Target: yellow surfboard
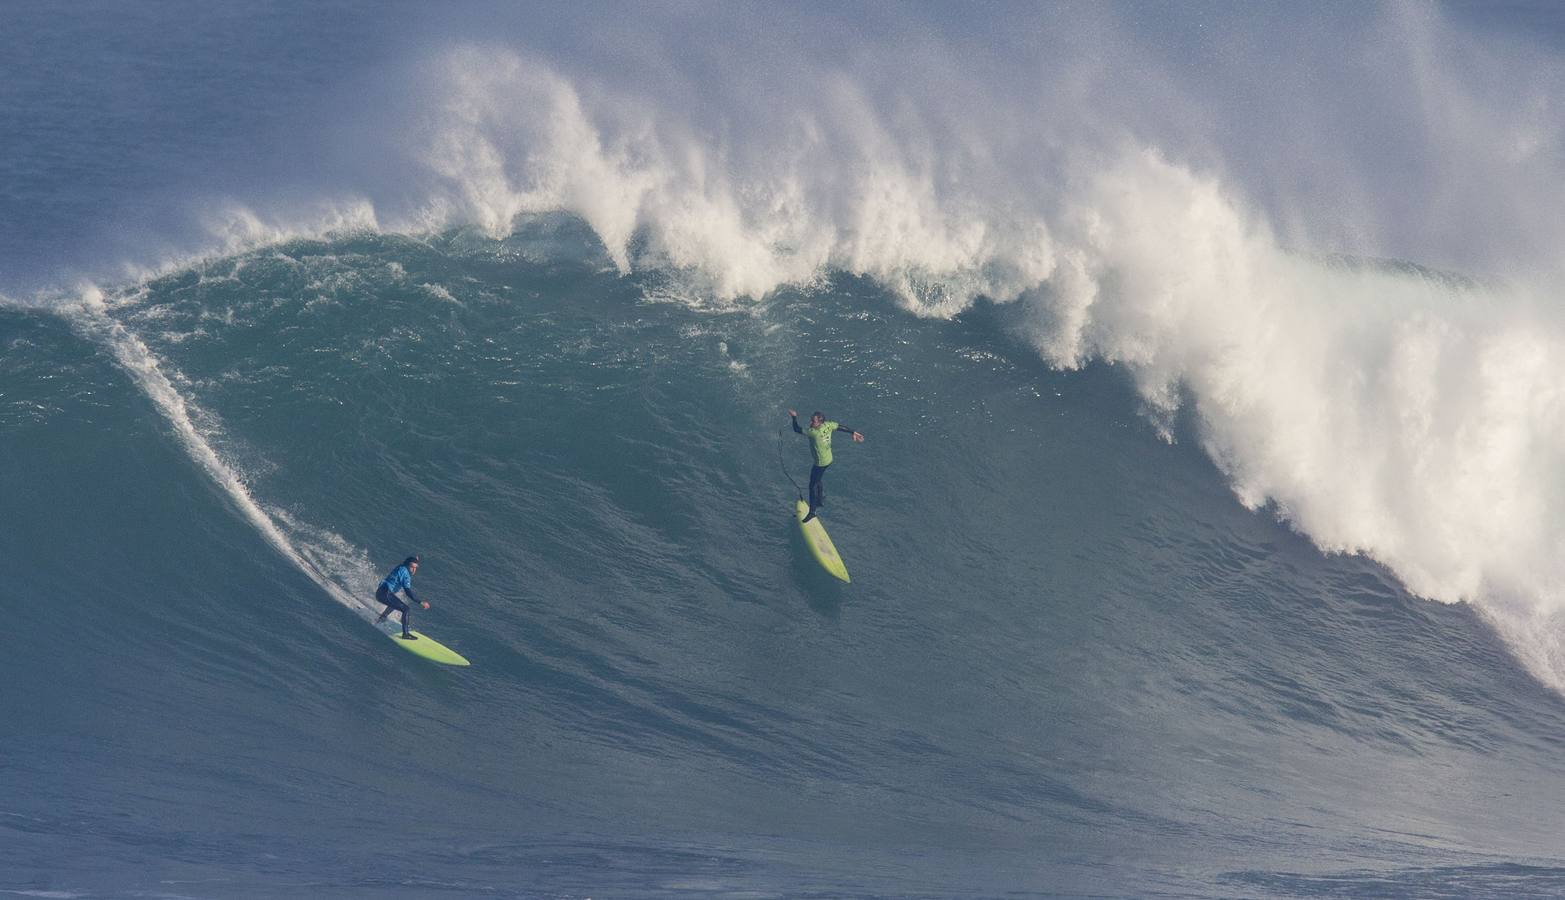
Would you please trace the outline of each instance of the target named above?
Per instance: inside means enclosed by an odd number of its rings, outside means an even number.
[[[799,499],[796,503],[796,519],[799,523],[801,532],[806,543],[817,562],[828,572],[845,583],[851,581],[845,565],[818,516],[805,523],[804,518],[808,512],[808,504]]]
[[[470,666],[470,661],[455,651],[416,630],[410,630],[417,640],[406,640],[401,637],[401,625],[389,619],[377,626],[399,646],[415,655],[439,664],[457,666]]]

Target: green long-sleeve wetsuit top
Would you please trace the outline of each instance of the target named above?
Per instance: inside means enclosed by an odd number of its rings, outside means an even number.
[[[795,432],[804,435],[810,439],[814,465],[821,467],[829,466],[833,460],[831,445],[832,434],[839,431],[852,434],[854,430],[837,422],[825,421],[819,426],[801,427],[796,417],[792,417],[792,426]]]

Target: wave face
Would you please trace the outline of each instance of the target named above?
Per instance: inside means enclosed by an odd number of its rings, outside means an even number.
[[[1505,866],[1525,859],[1533,885],[1558,880],[1549,811],[1565,717],[1557,695],[1530,678],[1472,607],[1418,601],[1368,559],[1323,555],[1272,517],[1243,510],[1193,440],[1164,444],[1137,410],[1136,384],[1111,367],[1051,371],[1019,330],[1020,307],[991,307],[948,321],[906,316],[895,293],[846,273],[744,305],[697,305],[663,274],[623,276],[580,220],[545,216],[498,243],[472,231],[423,240],[373,236],[294,242],[178,272],[65,311],[5,311],[4,433],[8,623],[21,640],[7,654],[8,785],[0,866],[8,889],[110,895],[174,884],[219,897],[305,884],[323,896],[393,892],[684,895],[694,892],[991,895],[1002,890],[1314,894],[1385,881],[1408,893],[1514,881]],[[819,406],[869,435],[838,449],[825,516],[856,580],[839,588],[796,542],[784,465],[802,480],[808,456],[781,411]],[[421,666],[361,623],[376,578],[409,551],[424,555],[418,586],[435,606],[414,621],[475,660],[462,678]]]
[[[539,21],[502,6],[448,11],[344,4],[293,17],[272,9],[8,10],[0,208],[0,557],[14,562],[0,600],[19,642],[7,655],[0,851],[0,889],[88,896],[163,891],[255,896],[306,885],[311,894],[942,895],[1026,892],[1234,895],[1558,893],[1553,822],[1565,684],[1560,509],[1565,324],[1555,307],[1561,59],[1536,32],[1467,8],[1383,7],[1326,19],[1269,10],[1211,23],[1190,8],[951,12],[912,6],[818,9],[588,7]],[[804,456],[781,411],[823,408],[871,437],[840,449],[826,519],[856,581],[841,589],[815,571],[786,518]],[[375,580],[410,551],[436,608],[416,619],[476,662],[462,678],[417,667],[364,626]]]

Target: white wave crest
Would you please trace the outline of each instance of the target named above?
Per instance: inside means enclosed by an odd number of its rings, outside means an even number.
[[[1479,604],[1539,677],[1565,690],[1557,620],[1565,606],[1565,404],[1565,324],[1554,308],[1565,179],[1565,62],[1545,49],[1462,29],[1425,4],[1292,14],[1271,7],[1225,19],[1216,47],[1203,22],[1137,8],[1040,11],[1034,21],[975,7],[958,16],[868,16],[885,34],[841,37],[840,21],[802,11],[764,27],[744,8],[618,24],[601,72],[503,35],[439,46],[406,77],[405,102],[368,113],[370,172],[305,212],[255,199],[230,204],[211,230],[218,253],[283,237],[356,227],[418,232],[470,225],[502,238],[522,214],[569,211],[591,225],[620,272],[647,265],[684,270],[720,301],[759,296],[834,268],[879,279],[916,315],[953,316],[982,299],[1019,304],[1038,352],[1058,367],[1101,360],[1130,368],[1153,413],[1166,422],[1187,398],[1200,421],[1201,441],[1248,507],[1270,507],[1327,551],[1369,554],[1424,597]],[[286,556],[313,570],[217,454],[150,352],[87,305],[86,318],[164,411],[196,458]],[[1485,281],[1465,284],[1411,268],[1331,263],[1329,251],[1471,269]]]
[[[1067,368],[1097,359],[1128,367],[1156,416],[1167,421],[1187,398],[1198,415],[1203,445],[1249,508],[1269,507],[1327,552],[1362,553],[1384,563],[1421,597],[1480,605],[1539,678],[1565,690],[1554,622],[1565,604],[1565,461],[1565,325],[1525,277],[1477,284],[1406,266],[1346,263],[1285,248],[1260,208],[1218,170],[1203,171],[1141,141],[1123,138],[1055,159],[1051,178],[1021,178],[1011,164],[926,138],[845,84],[826,81],[813,109],[778,108],[768,152],[718,141],[688,121],[659,119],[651,103],[591,101],[560,74],[500,51],[466,48],[445,58],[427,156],[450,193],[432,208],[504,234],[513,215],[550,209],[572,211],[593,226],[621,270],[640,264],[699,270],[721,297],[757,296],[832,268],[875,277],[919,315],[952,316],[982,298],[1025,305],[1032,341],[1049,362]]]

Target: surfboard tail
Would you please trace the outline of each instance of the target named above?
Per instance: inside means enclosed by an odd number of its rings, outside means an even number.
[[[802,500],[796,501],[796,518],[805,541],[817,563],[830,574],[847,584],[851,582],[846,566],[818,516],[807,522],[803,520],[808,512],[808,504]]]

